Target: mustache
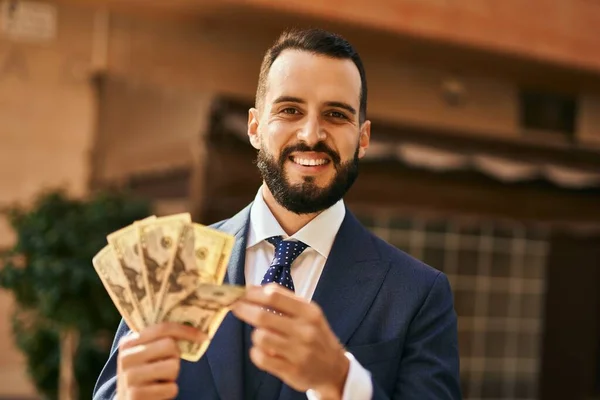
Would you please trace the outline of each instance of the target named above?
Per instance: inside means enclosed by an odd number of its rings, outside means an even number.
[[[329,147],[326,143],[322,142],[318,142],[315,146],[311,147],[304,143],[300,143],[286,147],[282,152],[280,158],[280,163],[283,164],[290,156],[294,152],[318,152],[326,154],[330,157],[335,166],[341,164],[341,158],[338,153]]]

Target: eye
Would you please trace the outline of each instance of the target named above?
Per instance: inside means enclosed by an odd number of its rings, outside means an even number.
[[[327,113],[327,115],[337,119],[348,119],[348,117],[344,114],[342,112],[336,111],[331,111]]]
[[[295,108],[289,107],[281,110],[280,112],[285,114],[294,115],[299,114],[299,111]]]

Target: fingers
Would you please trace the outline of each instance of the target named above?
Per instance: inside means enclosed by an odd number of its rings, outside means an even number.
[[[174,339],[166,337],[151,343],[138,345],[134,347],[125,348],[124,350],[120,351],[119,360],[122,368],[127,369],[135,366],[153,362],[159,360],[171,358],[179,360],[179,349]]]
[[[180,368],[179,349],[174,338],[165,337],[156,341],[127,348],[119,353],[117,360],[117,389],[120,394],[118,398],[137,399],[171,399],[177,396],[177,388],[176,381]]]
[[[129,388],[127,398],[133,400],[161,399],[172,399],[176,397],[178,393],[178,388],[176,384],[172,382],[167,383],[161,383],[149,385],[141,387],[133,387]]]
[[[182,340],[196,342],[201,342],[207,338],[205,334],[192,327],[172,322],[166,322],[150,326],[139,333],[133,333],[127,336],[121,341],[119,349],[121,351],[131,347],[156,341],[162,338],[169,337],[178,340]]]
[[[291,291],[276,283],[272,283],[267,285],[254,287],[248,289],[244,297],[240,303],[252,303],[275,310],[291,317],[298,317],[304,315],[306,310],[311,305],[308,301],[296,295]]]
[[[266,328],[280,333],[285,336],[292,335],[296,336],[299,325],[310,325],[321,328],[326,320],[319,306],[314,303],[310,303],[296,296],[288,290],[275,284],[262,287],[256,287],[248,290],[244,299],[235,303],[232,308],[234,315],[243,321],[257,328]]]
[[[254,330],[251,337],[253,345],[260,349],[270,356],[283,358],[291,360],[290,353],[290,343],[287,338],[275,332],[260,328]]]
[[[259,328],[265,328],[279,333],[285,336],[293,334],[294,325],[291,318],[285,315],[280,315],[268,310],[261,306],[255,304],[244,302],[238,302],[232,309],[232,311],[236,317],[252,326]]]
[[[271,374],[276,376],[280,376],[282,372],[287,370],[289,367],[289,363],[284,360],[280,358],[270,356],[261,349],[253,346],[250,350],[250,359],[256,366],[258,368]]]
[[[176,359],[179,364],[180,353],[176,341],[183,340],[196,342],[204,340],[206,336],[195,328],[175,323],[168,322],[151,326],[138,333],[131,333],[121,340],[119,347],[118,366],[121,371],[127,371],[143,365],[169,359]],[[167,380],[170,372],[166,371],[164,376],[161,374],[161,379]],[[163,371],[159,369],[156,371]]]
[[[171,399],[177,396],[178,389],[175,382],[180,371],[180,351],[177,343],[181,341],[200,342],[207,339],[206,335],[194,328],[180,324],[167,322],[151,326],[138,333],[132,333],[125,337],[119,344],[119,351],[117,359],[117,389],[121,397],[129,399]]]
[[[180,359],[171,358],[169,359],[163,360],[152,363],[139,366],[134,373],[126,377],[128,385],[133,386],[140,386],[158,381],[176,381],[180,368]]]

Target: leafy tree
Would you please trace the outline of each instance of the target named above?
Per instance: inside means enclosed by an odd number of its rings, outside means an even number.
[[[39,393],[50,399],[89,399],[99,373],[108,356],[112,337],[120,319],[119,314],[105,290],[91,263],[93,256],[107,244],[106,235],[150,214],[149,202],[121,193],[98,193],[86,199],[75,199],[58,190],[42,193],[32,208],[12,207],[5,212],[17,238],[15,245],[0,254],[0,287],[7,289],[13,293],[16,305],[12,318],[12,327],[17,346],[26,356],[28,371]]]

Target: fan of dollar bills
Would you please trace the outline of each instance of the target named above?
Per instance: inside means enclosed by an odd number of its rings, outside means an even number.
[[[137,222],[107,236],[108,243],[93,259],[93,265],[113,302],[130,328],[137,332],[152,324],[168,321],[191,325],[202,331],[212,338],[233,302],[243,295],[245,288],[222,284],[235,238],[232,236],[193,222],[190,215],[186,213],[157,218],[153,216]],[[180,342],[181,358],[190,361],[196,361],[205,353],[211,339],[202,343]]]

